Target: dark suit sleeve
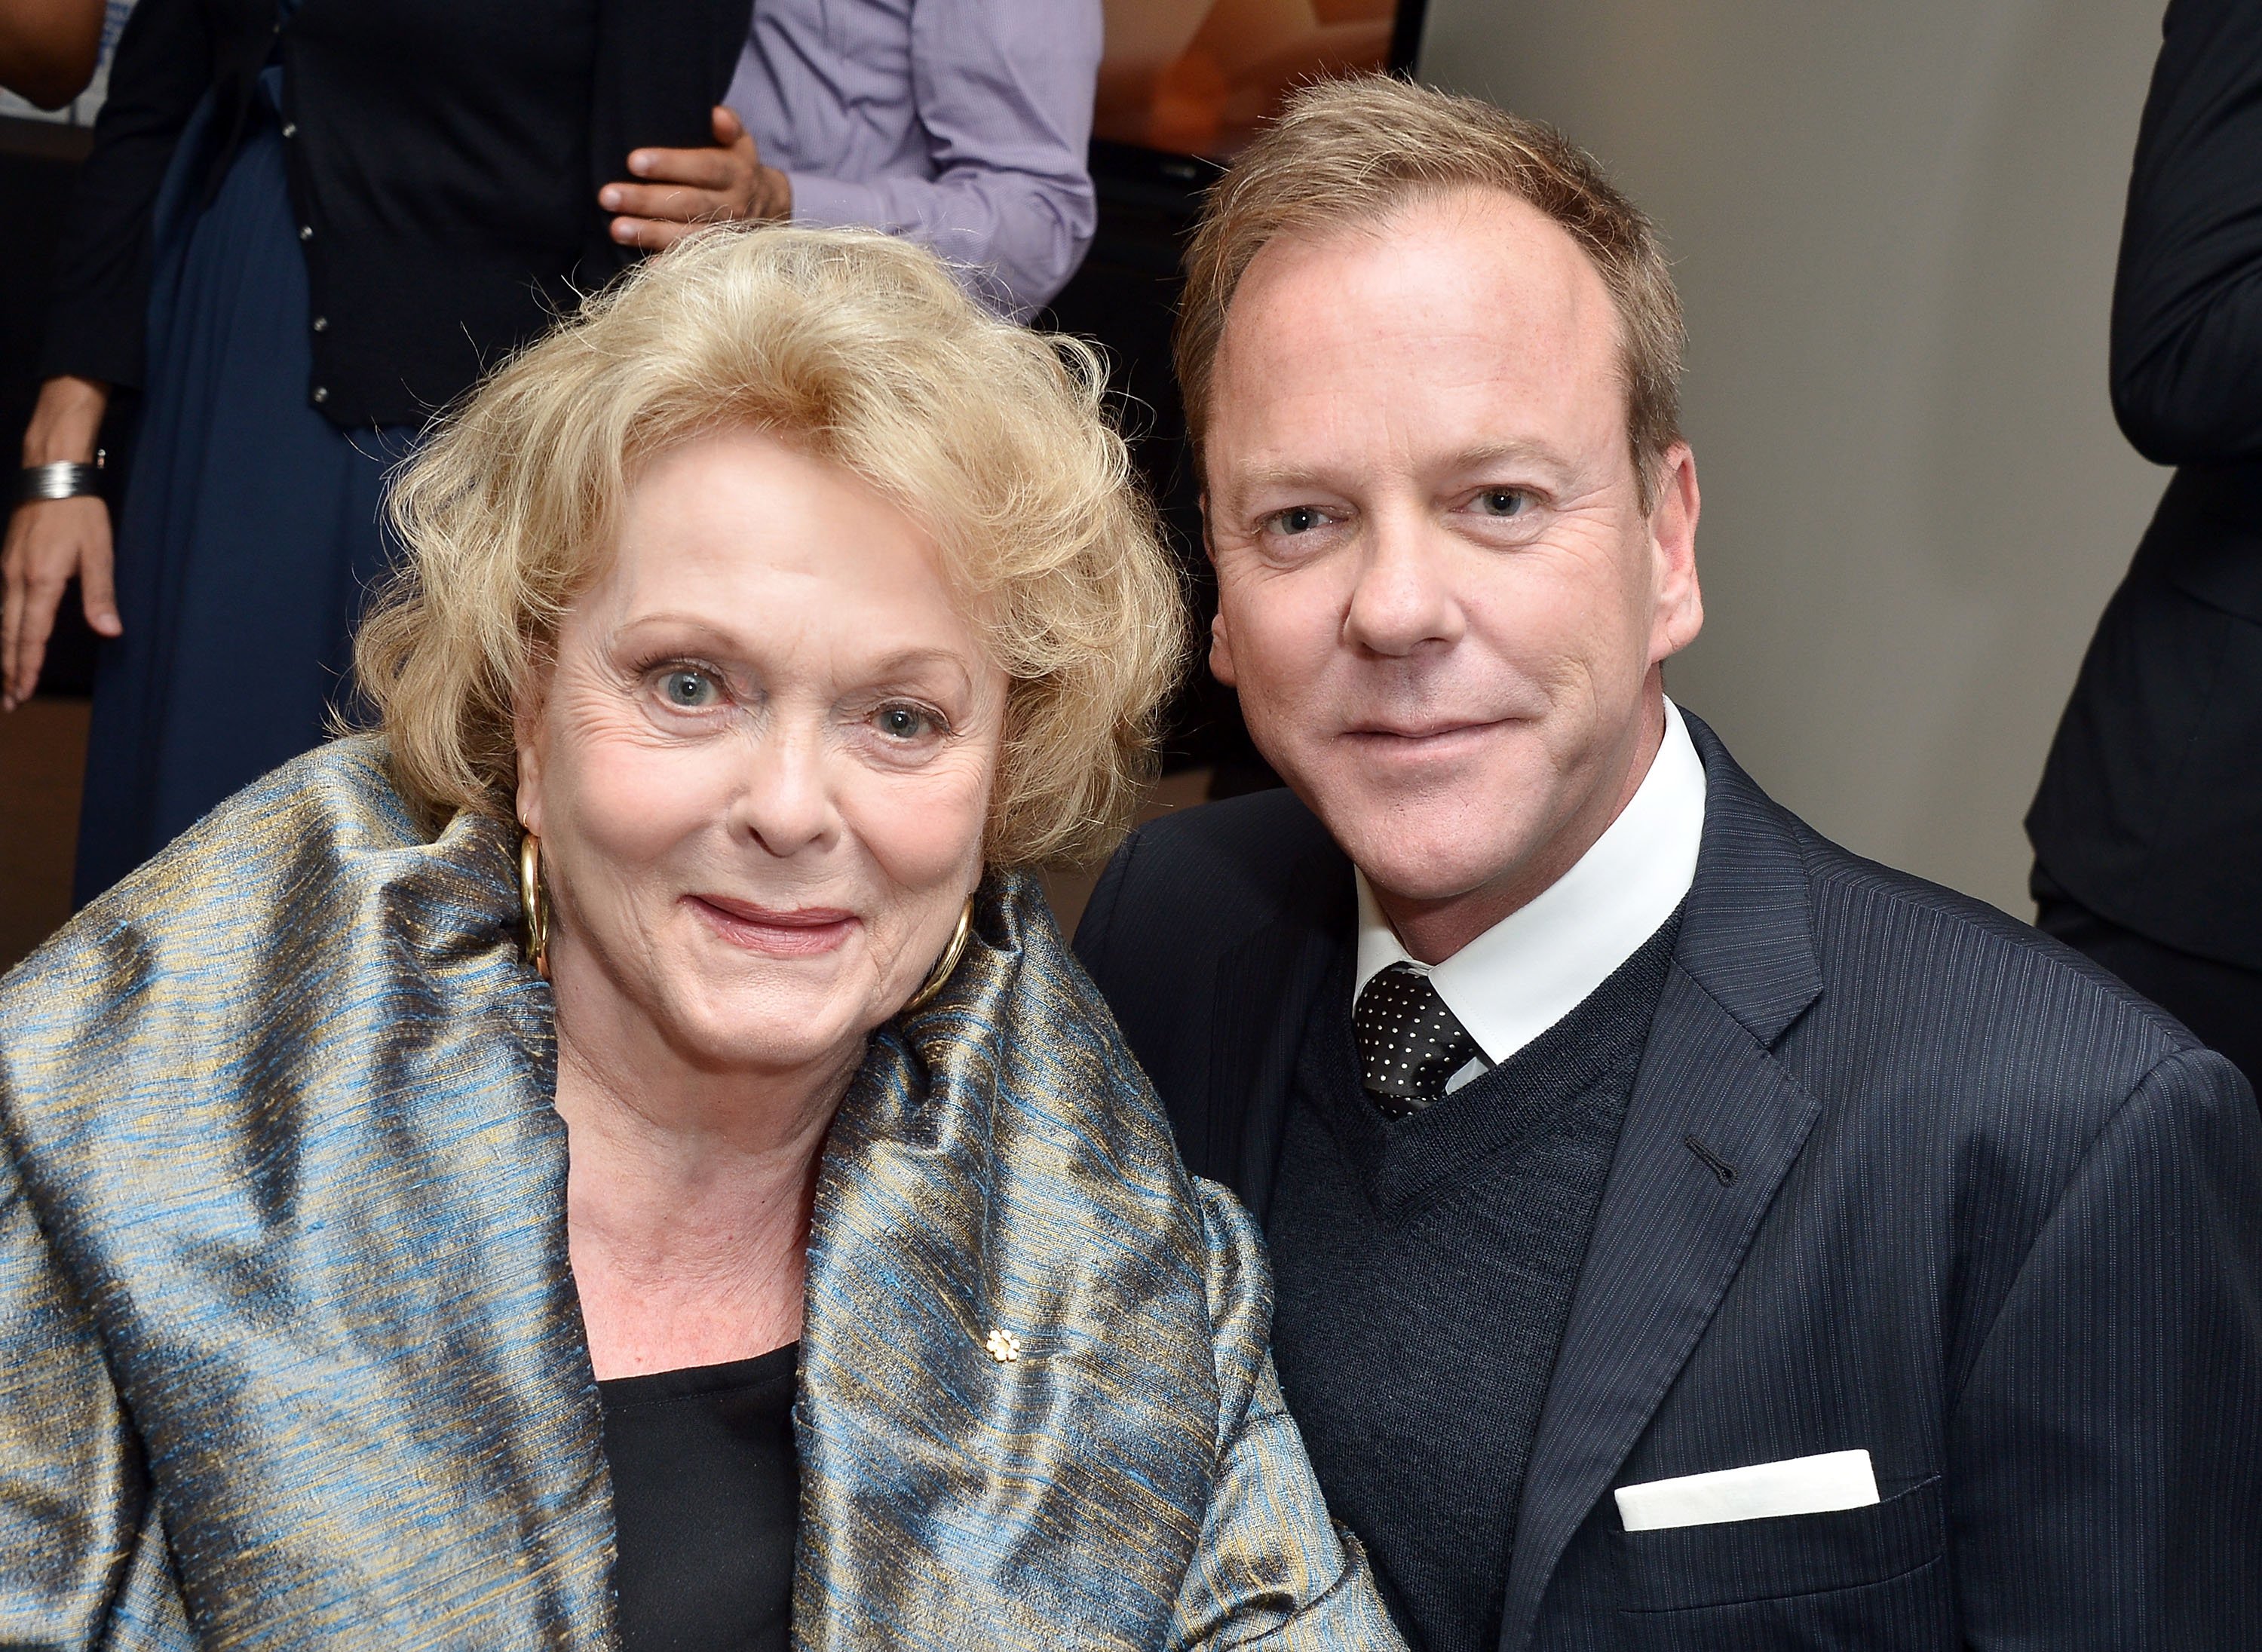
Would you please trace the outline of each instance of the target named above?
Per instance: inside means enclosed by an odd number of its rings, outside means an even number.
[[[1136,832],[1127,840],[1110,860],[1081,915],[1072,946],[1084,967],[1106,994],[1109,985],[1107,977],[1108,948],[1123,887],[1130,877],[1130,867],[1140,843]]]
[[[2141,127],[2129,191],[2113,308],[2111,366],[2114,406],[2123,432],[2145,457],[2169,465],[2215,463],[2262,456],[2262,8],[2247,0],[2173,0]]]
[[[2098,1137],[2045,1226],[1998,1316],[1949,1422],[1951,1531],[1967,1644],[1975,1648],[2232,1650],[2262,1645],[2262,1116],[2237,1072],[2218,1055],[2190,1050],[2157,1067]]]
[[[115,384],[138,384],[142,374],[143,337],[149,281],[149,234],[154,206],[181,133],[213,76],[213,43],[201,0],[139,0],[119,40],[91,152],[81,170],[73,206],[57,255],[41,364],[42,378],[69,374]]]
[[[1197,921],[1192,921],[1188,901],[1199,902],[1199,881],[1187,877],[1183,842],[1174,846],[1142,829],[1127,839],[1106,867],[1078,923],[1073,949],[1113,1012],[1124,1042],[1162,1100],[1188,1168],[1221,1181],[1231,1174],[1233,1161],[1217,1150],[1215,1128],[1202,1100],[1208,1089],[1198,1079],[1208,1072],[1208,1018],[1195,1003],[1215,969]]]

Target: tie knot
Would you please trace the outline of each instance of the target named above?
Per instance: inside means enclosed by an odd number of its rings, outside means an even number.
[[[1365,1087],[1385,1115],[1399,1120],[1423,1109],[1444,1095],[1448,1079],[1480,1052],[1477,1044],[1448,1007],[1428,977],[1404,962],[1393,963],[1372,977],[1359,992],[1352,1016]]]

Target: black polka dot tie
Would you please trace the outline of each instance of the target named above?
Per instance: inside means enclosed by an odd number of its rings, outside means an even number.
[[[1366,1091],[1387,1117],[1401,1120],[1423,1109],[1444,1095],[1449,1078],[1481,1053],[1478,1045],[1451,1012],[1427,976],[1403,962],[1393,963],[1369,980],[1355,1003],[1353,1021]]]

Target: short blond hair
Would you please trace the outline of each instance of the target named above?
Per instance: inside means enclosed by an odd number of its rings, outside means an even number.
[[[626,491],[657,454],[726,427],[756,427],[846,467],[930,531],[1010,682],[1007,717],[984,844],[991,862],[1016,866],[1091,858],[1118,841],[1152,764],[1159,713],[1186,652],[1183,595],[1120,438],[1103,412],[1104,363],[1087,343],[1032,333],[982,311],[934,256],[877,233],[772,227],[705,231],[645,263],[499,370],[443,419],[393,483],[387,508],[407,558],[361,627],[356,654],[360,689],[386,738],[397,785],[432,823],[461,811],[513,819],[517,784],[515,713],[544,689],[561,618],[604,568]]]
[[[1466,189],[1492,189],[1525,202],[1565,229],[1590,258],[1615,303],[1627,402],[1629,441],[1646,509],[1663,457],[1680,439],[1678,392],[1685,337],[1680,302],[1656,232],[1646,217],[1611,184],[1595,159],[1548,126],[1511,115],[1488,104],[1377,74],[1323,81],[1301,89],[1210,190],[1187,256],[1187,279],[1176,335],[1176,362],[1191,439],[1199,455],[1207,425],[1212,373],[1233,295],[1250,263],[1267,243],[1284,235],[1310,236],[1379,223],[1410,200]]]

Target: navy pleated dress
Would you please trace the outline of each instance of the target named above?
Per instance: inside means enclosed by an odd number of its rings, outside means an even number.
[[[280,67],[265,69],[240,148],[213,199],[198,200],[216,133],[210,93],[183,134],[155,207],[145,396],[133,465],[116,530],[118,598],[124,635],[103,646],[98,660],[75,881],[76,903],[90,901],[233,791],[317,743],[349,684],[350,635],[366,595],[390,562],[379,509],[385,473],[414,449],[414,430],[402,426],[341,429],[310,404],[310,291],[285,170]]]

